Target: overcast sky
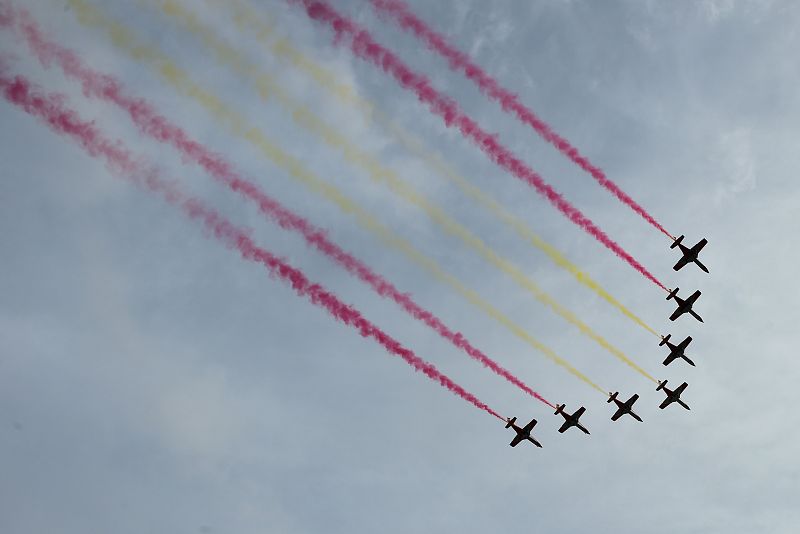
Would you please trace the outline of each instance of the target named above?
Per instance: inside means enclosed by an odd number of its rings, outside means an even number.
[[[5,101],[0,104],[0,529],[8,533],[156,533],[459,532],[772,533],[796,532],[800,516],[798,387],[796,280],[800,152],[799,4],[790,0],[622,1],[554,0],[409,2],[418,14],[513,91],[675,234],[710,241],[702,255],[710,276],[692,266],[673,272],[678,254],[664,237],[416,41],[376,15],[365,0],[334,2],[453,98],[669,286],[703,293],[696,307],[705,324],[684,317],[671,324],[665,294],[560,215],[531,189],[501,170],[383,73],[334,44],[330,30],[283,1],[249,1],[285,38],[446,158],[457,170],[526,222],[657,330],[679,340],[691,334],[694,368],[678,361],[664,368],[664,347],[398,145],[388,133],[237,29],[228,11],[217,2],[181,0],[314,111],[483,239],[657,378],[690,383],[683,398],[693,409],[657,409],[664,393],[603,350],[426,217],[294,122],[291,114],[224,66],[190,34],[151,2],[94,1],[143,41],[162,50],[321,178],[333,183],[598,383],[625,398],[636,392],[643,424],[626,417],[614,423],[605,397],[550,362],[315,193],[309,191],[144,66],[115,48],[100,30],[83,27],[63,0],[14,0],[29,8],[48,36],[77,51],[94,68],[113,74],[282,202],[329,232],[330,236],[552,401],[587,407],[583,421],[593,434],[556,433],[562,418],[465,356],[293,235],[262,219],[257,210],[171,150],[142,136],[121,111],[83,95],[57,68],[43,69],[14,34],[0,31],[0,49],[11,70],[68,96],[68,103],[239,224],[250,228],[256,241],[304,270],[503,415],[539,419],[535,434],[545,447],[507,447],[512,435],[502,424],[432,382],[222,245],[163,201],[120,180],[76,145]]]

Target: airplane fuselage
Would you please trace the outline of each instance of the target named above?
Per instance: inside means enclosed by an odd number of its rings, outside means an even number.
[[[515,424],[512,424],[511,427],[516,432],[517,436],[522,436],[520,437],[526,438],[530,436],[530,433],[525,431],[524,429],[520,427]]]
[[[666,300],[674,300],[677,304],[677,308],[669,317],[671,321],[673,321],[687,312],[698,320],[698,321],[703,322],[703,320],[692,308],[695,302],[697,301],[701,294],[699,290],[694,292],[694,293],[685,299],[681,298],[678,294],[678,288],[671,290]]]
[[[580,424],[579,419],[573,416],[570,416],[562,412],[561,414],[564,418],[566,423],[570,426],[576,427],[588,434],[588,431]]]
[[[638,415],[633,412],[632,407],[636,399],[632,401],[623,402],[617,399],[613,399],[618,408],[618,411],[621,411],[621,415],[616,417],[620,417],[622,415],[627,414],[641,422],[642,420]]]
[[[684,257],[690,261],[694,261],[698,256],[698,251],[696,251],[692,248],[690,248],[682,244],[677,244],[682,252]]]
[[[673,268],[676,271],[680,270],[686,265],[690,263],[694,263],[702,270],[708,273],[709,271],[707,267],[700,262],[698,257],[700,252],[708,242],[705,238],[702,239],[692,247],[689,247],[681,243],[684,237],[683,235],[673,241],[675,242],[669,248],[674,248],[678,247],[682,254],[682,258],[677,262]]]

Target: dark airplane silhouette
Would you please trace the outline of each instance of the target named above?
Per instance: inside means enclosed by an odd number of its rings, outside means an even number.
[[[694,292],[692,295],[685,299],[683,299],[677,295],[679,288],[676,287],[674,290],[671,290],[666,300],[674,299],[678,304],[677,308],[668,319],[674,321],[683,314],[688,313],[695,317],[698,321],[703,322],[703,319],[696,313],[692,310],[692,306],[702,293],[699,290]]]
[[[513,428],[516,433],[516,435],[511,442],[509,446],[514,447],[520,443],[521,441],[528,440],[541,449],[542,445],[530,435],[533,428],[537,423],[537,419],[532,419],[525,427],[521,428],[515,424],[516,417],[507,419],[506,428]]]
[[[663,390],[667,395],[665,400],[658,406],[663,409],[672,403],[677,402],[686,409],[690,411],[690,407],[681,400],[680,396],[688,385],[686,382],[683,383],[674,390],[671,390],[666,387],[667,380],[658,382],[657,390]]]
[[[585,412],[585,408],[581,407],[572,414],[569,414],[564,411],[565,404],[558,404],[556,408],[555,414],[564,417],[565,421],[557,432],[562,433],[572,426],[574,426],[582,430],[585,434],[591,434],[588,430],[580,424],[579,419],[581,415]]]
[[[638,394],[635,394],[626,401],[622,401],[617,398],[619,392],[612,393],[614,394],[609,393],[608,403],[614,402],[618,408],[611,418],[612,421],[617,421],[622,415],[627,414],[631,415],[632,417],[641,422],[642,420],[639,416],[632,411],[632,406],[639,398]]]
[[[705,238],[701,239],[697,244],[690,248],[682,244],[681,243],[684,237],[682,234],[679,238],[675,239],[669,248],[675,248],[677,245],[683,253],[683,257],[674,265],[673,270],[678,271],[688,263],[695,262],[704,272],[709,273],[709,270],[698,259],[698,254],[707,243]]]
[[[669,342],[671,335],[670,333],[666,336],[662,336],[662,340],[659,344],[659,346],[667,345],[670,349],[670,353],[664,361],[663,365],[667,366],[673,361],[678,358],[681,358],[694,367],[695,365],[693,361],[685,355],[685,350],[691,342],[692,340],[691,336],[687,336],[683,341],[676,345]]]

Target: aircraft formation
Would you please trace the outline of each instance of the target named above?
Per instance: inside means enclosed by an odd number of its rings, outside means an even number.
[[[356,176],[368,178],[426,216],[448,238],[456,239],[524,291],[610,355],[653,382],[666,396],[659,408],[675,403],[690,409],[680,397],[689,384],[670,389],[666,380],[657,380],[535,282],[529,274],[460,222],[380,159],[348,138],[348,129],[330,123],[282,85],[284,68],[292,68],[324,95],[320,105],[345,107],[377,127],[400,148],[430,167],[431,175],[446,180],[453,190],[475,202],[555,264],[669,349],[663,366],[678,360],[696,366],[686,353],[691,335],[675,345],[670,334],[662,336],[557,249],[532,231],[530,222],[517,216],[462,175],[437,148],[414,135],[355,91],[344,90],[335,73],[291,45],[291,36],[273,37],[281,26],[269,20],[269,9],[248,7],[244,0],[216,2],[220,18],[235,24],[240,39],[252,38],[280,69],[271,73],[194,12],[185,0],[141,0],[150,9],[158,9],[178,36],[191,38],[192,46],[234,79],[229,85],[251,84],[265,105],[280,105],[296,126],[358,169]],[[24,6],[15,6],[14,0],[0,0],[0,31],[15,32],[17,45],[28,48],[30,59],[46,69],[55,67],[83,88],[83,96],[115,107],[132,121],[140,135],[180,153],[182,162],[200,167],[209,177],[257,207],[264,221],[299,235],[308,246],[422,323],[454,347],[562,417],[559,434],[574,427],[587,435],[591,434],[580,420],[586,410],[583,406],[570,413],[564,403],[555,405],[413,298],[413,291],[402,289],[332,239],[327,231],[276,200],[266,185],[241,175],[235,162],[202,143],[111,74],[93,69],[78,53],[47,35]],[[258,122],[259,113],[241,111],[179,65],[152,40],[139,35],[134,26],[116,17],[101,0],[64,0],[70,13],[82,27],[102,34],[115,51],[151,71],[165,85],[208,115],[221,132],[250,147],[264,162],[337,209],[385,247],[393,249],[473,307],[490,322],[601,394],[616,409],[610,418],[616,422],[625,415],[642,422],[634,410],[638,393],[625,400],[597,383],[493,304],[489,298],[449,271],[447,265],[427,255],[346,192],[319,175],[306,160],[281,147],[286,136]],[[514,417],[506,418],[402,343],[352,305],[255,241],[247,230],[238,227],[203,200],[189,195],[118,139],[109,138],[95,121],[83,119],[63,95],[44,91],[21,74],[12,75],[0,57],[0,88],[3,98],[82,147],[89,156],[104,160],[110,171],[156,195],[194,221],[246,261],[259,262],[273,279],[288,284],[296,294],[372,341],[468,403],[499,420],[515,432],[512,447],[524,441],[543,446],[533,435],[536,419],[519,428]],[[332,37],[333,45],[349,47],[356,58],[372,64],[395,82],[502,170],[503,177],[519,181],[561,215],[658,288],[677,305],[669,321],[688,315],[703,323],[702,317],[693,309],[702,293],[698,290],[686,297],[669,288],[526,162],[428,78],[326,0],[286,0]],[[428,52],[445,58],[450,69],[478,86],[479,90],[560,152],[649,225],[669,238],[682,255],[673,268],[677,272],[692,263],[707,274],[709,270],[698,258],[708,241],[704,238],[692,247],[683,244],[684,234],[676,238],[597,167],[503,86],[418,16],[401,0],[365,0],[387,21],[414,35]],[[302,154],[313,151],[310,142]]]
[[[698,259],[699,252],[708,242],[705,238],[690,248],[681,244],[684,234],[675,239],[670,248],[680,247],[682,256],[672,269],[676,271],[693,262],[706,273],[710,272]],[[681,359],[690,365],[694,367],[695,363],[685,354],[685,350],[692,341],[692,337],[688,336],[678,344],[670,343],[671,333],[661,337],[660,347],[666,345],[670,351],[662,365],[667,366],[677,359]],[[675,299],[679,306],[669,317],[670,321],[674,321],[683,314],[688,313],[702,323],[703,319],[692,310],[693,305],[701,294],[699,290],[684,300],[677,296],[678,288],[670,290],[666,300]],[[618,398],[619,392],[609,393],[608,403],[615,403],[617,409],[611,417],[611,421],[616,421],[626,414],[640,422],[643,420],[633,411],[633,405],[639,398],[639,394],[633,394],[627,401],[623,401]],[[656,391],[662,391],[667,395],[658,407],[662,410],[673,403],[677,403],[687,410],[691,409],[680,397],[689,384],[684,382],[673,390],[667,388],[667,380],[658,381]],[[557,432],[562,433],[573,426],[579,429],[587,435],[591,433],[579,423],[579,419],[586,409],[582,406],[571,415],[564,411],[565,405],[560,403],[556,408],[555,414],[564,417],[565,421]],[[506,428],[513,427],[517,434],[509,445],[513,447],[525,439],[531,440],[538,448],[543,446],[529,434],[538,421],[534,418],[522,429],[513,424],[517,417],[509,418]]]

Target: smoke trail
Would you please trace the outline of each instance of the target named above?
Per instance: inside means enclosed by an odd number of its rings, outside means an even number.
[[[660,337],[659,333],[617,300],[587,273],[576,266],[555,248],[532,231],[522,219],[514,215],[458,173],[439,156],[423,146],[422,142],[393,121],[368,101],[360,96],[347,85],[338,82],[335,75],[303,54],[282,38],[270,45],[267,41],[272,31],[268,25],[260,21],[261,14],[257,13],[239,0],[211,0],[233,11],[233,18],[240,32],[251,31],[262,45],[310,76],[320,85],[340,100],[359,109],[369,119],[374,119],[406,149],[424,161],[441,176],[453,183],[465,194],[480,204],[513,229],[525,240],[543,252],[558,266],[568,271],[580,283],[587,287],[630,319],[653,335]]]
[[[498,102],[504,111],[514,114],[522,122],[531,127],[544,139],[555,147],[577,165],[592,176],[597,182],[649,223],[670,238],[675,238],[643,208],[628,195],[599,168],[594,165],[564,138],[559,135],[530,109],[521,103],[518,96],[503,87],[464,53],[458,50],[447,42],[443,35],[439,34],[413,13],[407,4],[401,0],[371,0],[373,7],[381,14],[387,16],[403,29],[411,32],[426,44],[428,48],[446,59],[451,69],[463,72],[466,77],[475,83],[486,96]]]
[[[350,142],[334,128],[328,126],[307,109],[299,104],[268,75],[261,73],[238,52],[220,40],[211,29],[203,25],[190,13],[173,0],[157,0],[167,14],[178,19],[207,46],[211,49],[221,62],[231,67],[238,74],[253,81],[262,97],[273,96],[291,111],[296,122],[316,135],[328,144],[340,150],[349,162],[365,171],[375,183],[385,183],[397,194],[410,203],[420,208],[447,233],[459,239],[493,265],[511,277],[514,281],[538,300],[548,306],[556,313],[625,364],[655,383],[658,381],[646,372],[619,349],[593,330],[573,313],[545,292],[513,263],[500,256],[486,243],[404,182],[390,169],[383,166],[379,161]]]
[[[305,168],[299,160],[284,152],[276,145],[267,139],[261,130],[251,125],[240,115],[217,98],[189,79],[187,75],[165,56],[154,49],[137,43],[125,27],[108,19],[98,10],[92,7],[83,0],[66,0],[83,25],[105,29],[112,41],[120,50],[158,70],[164,80],[181,93],[193,99],[218,120],[225,123],[236,134],[247,140],[268,159],[285,170],[290,176],[335,204],[344,213],[355,217],[359,225],[371,232],[384,244],[398,250],[441,282],[447,284],[469,302],[500,323],[516,336],[573,375],[605,396],[608,390],[600,387],[548,347],[532,336],[528,332],[443,269],[435,262],[417,250],[407,241],[399,237],[358,205],[349,199],[333,185],[324,182]]]
[[[361,315],[357,309],[344,303],[335,295],[318,284],[312,283],[303,273],[254,243],[246,232],[238,228],[199,200],[184,195],[174,183],[163,181],[155,171],[146,169],[134,159],[121,143],[107,140],[91,122],[84,122],[70,109],[63,105],[63,95],[47,95],[38,91],[22,76],[11,78],[0,72],[0,87],[6,100],[22,108],[27,112],[43,120],[55,131],[67,135],[77,142],[92,156],[103,158],[112,170],[160,195],[171,204],[177,206],[190,218],[199,221],[219,240],[229,247],[236,249],[244,259],[261,263],[274,276],[291,285],[295,292],[328,311],[334,318],[356,329],[362,337],[372,338],[380,344],[390,353],[401,358],[415,369],[476,407],[504,421],[499,414],[444,374],[401,344]]]
[[[662,283],[618,244],[610,238],[578,209],[573,206],[535,172],[503,146],[494,135],[487,133],[471,118],[462,111],[456,102],[435,90],[427,78],[413,71],[393,53],[376,42],[367,31],[341,15],[323,0],[287,0],[291,2],[301,2],[310,18],[327,24],[335,31],[335,42],[348,41],[352,51],[357,56],[368,60],[393,77],[402,86],[413,91],[421,102],[426,103],[431,110],[442,118],[448,127],[456,126],[463,135],[474,142],[492,161],[534,188],[565,216],[625,261],[641,274],[664,290],[669,291]]]
[[[71,51],[44,38],[40,30],[27,12],[20,9],[15,27],[21,33],[29,47],[45,66],[54,60],[67,75],[80,81],[85,95],[110,101],[125,110],[141,131],[159,141],[169,143],[187,159],[197,163],[216,179],[256,203],[262,213],[283,228],[300,233],[308,243],[367,284],[381,296],[390,298],[414,318],[423,322],[455,346],[497,374],[535,398],[554,408],[552,404],[517,377],[474,346],[461,334],[450,329],[435,315],[421,307],[408,295],[403,293],[387,280],[373,271],[365,264],[328,239],[325,233],[266,194],[254,183],[241,178],[228,161],[190,138],[186,132],[155,111],[149,103],[142,99],[126,96],[118,80],[90,69]],[[0,19],[0,28],[5,23]]]

